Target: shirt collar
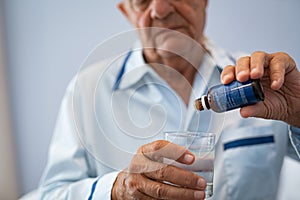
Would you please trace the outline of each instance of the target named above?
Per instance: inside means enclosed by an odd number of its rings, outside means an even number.
[[[126,55],[115,81],[114,88],[112,89],[116,90],[121,89],[125,89],[136,83],[146,75],[151,69],[147,63],[145,63],[143,56],[142,48],[138,47],[129,51]]]
[[[125,57],[121,67],[115,81],[113,89],[116,90],[121,89],[125,89],[131,86],[141,80],[145,75],[149,73],[156,74],[152,68],[145,62],[141,45],[137,42],[134,49],[130,50]],[[206,57],[211,57],[210,62],[221,71],[225,66],[230,65],[235,65],[236,60],[233,56],[226,51],[222,49],[215,46],[214,43],[207,39],[206,38],[205,45],[206,49],[210,52],[210,56],[206,55]],[[208,74],[204,71],[208,71],[209,75],[213,69],[208,69],[205,67],[200,67],[201,74]]]

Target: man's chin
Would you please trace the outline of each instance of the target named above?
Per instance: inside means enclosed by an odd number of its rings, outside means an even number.
[[[174,37],[170,38],[167,38],[159,43],[156,43],[156,47],[157,51],[161,56],[168,57],[179,56],[183,56],[191,50],[192,46],[193,45],[189,43],[191,42],[182,38]]]
[[[157,54],[161,57],[163,58],[167,58],[165,59],[176,57],[180,55],[173,52],[168,51],[160,49],[156,49]]]

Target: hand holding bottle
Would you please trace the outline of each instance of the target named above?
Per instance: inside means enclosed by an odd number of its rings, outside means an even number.
[[[227,84],[236,79],[241,82],[247,81],[249,79],[261,79],[264,90],[265,100],[259,103],[241,108],[240,112],[242,117],[256,117],[270,119],[281,120],[293,126],[300,127],[300,73],[297,68],[294,60],[287,54],[282,52],[269,54],[264,52],[256,51],[250,56],[240,58],[237,62],[236,66],[226,66],[221,75],[221,79],[224,84]]]

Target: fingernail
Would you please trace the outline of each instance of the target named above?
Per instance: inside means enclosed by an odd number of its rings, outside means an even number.
[[[277,87],[276,86],[278,82],[275,80],[271,82],[271,88]]]
[[[222,77],[222,82],[224,83],[228,82],[226,81],[230,79],[230,75],[227,74]]]
[[[256,68],[255,68],[251,70],[251,74],[255,75],[259,75],[260,73],[260,71]]]
[[[193,156],[189,154],[185,154],[184,159],[185,162],[191,163],[193,160]]]
[[[280,88],[280,84],[278,80],[274,80],[273,82],[272,80],[271,87],[272,89],[277,90]]]
[[[200,189],[205,189],[206,185],[206,183],[205,179],[201,178],[199,178],[197,182],[197,187]]]
[[[238,76],[239,78],[245,76],[247,76],[248,75],[246,71],[241,71],[237,74],[237,78]]]
[[[205,195],[206,194],[202,191],[195,191],[194,194],[194,198],[197,199],[204,199]]]

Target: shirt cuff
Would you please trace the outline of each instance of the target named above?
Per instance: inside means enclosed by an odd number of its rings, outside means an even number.
[[[300,159],[300,128],[295,127],[291,126],[290,126],[289,130],[289,135],[291,143],[295,150],[299,159]]]
[[[93,199],[110,200],[111,200],[111,193],[113,186],[114,183],[119,173],[119,171],[115,171],[117,172],[112,172],[105,175],[101,177],[97,180],[93,196],[92,200]]]

